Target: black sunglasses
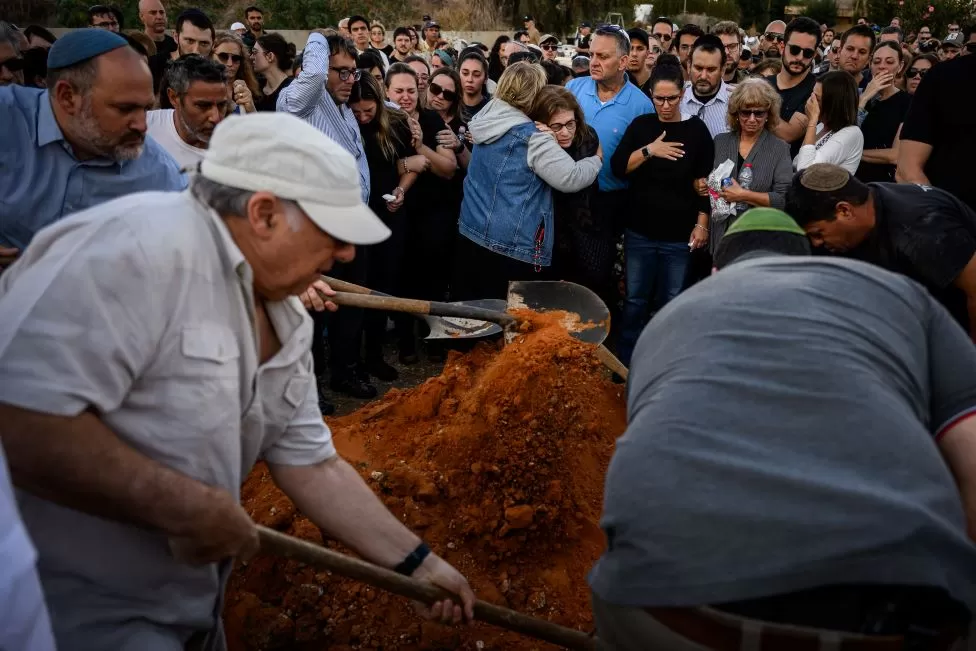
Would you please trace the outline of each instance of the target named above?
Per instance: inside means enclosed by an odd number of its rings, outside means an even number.
[[[664,33],[656,33],[652,35],[655,37],[653,38],[655,38],[662,41],[669,41],[672,39],[672,35]]]
[[[553,44],[547,44],[543,45],[540,45],[541,49],[548,51],[554,51],[558,49],[558,46]]]
[[[236,64],[240,64],[244,58],[240,55],[227,53],[217,53],[216,55],[219,61],[226,65],[230,61]]]
[[[789,49],[790,53],[794,56],[800,55],[802,51],[803,58],[807,59],[811,59],[816,55],[816,50],[811,48],[803,48],[794,44],[790,44]]]
[[[446,90],[441,86],[435,82],[431,82],[428,86],[429,92],[434,96],[443,96],[444,99],[450,102],[456,101],[458,97],[457,92]]]
[[[769,32],[771,33],[765,33],[763,37],[766,41],[783,42],[784,40],[784,35],[779,33],[775,33]]]
[[[906,74],[906,78],[910,79],[915,77],[924,78],[930,69],[929,68],[923,69],[919,69],[913,67],[908,70]]]
[[[24,58],[16,57],[0,62],[0,67],[6,68],[9,72],[14,73],[22,71],[24,68]]]
[[[753,117],[757,119],[765,118],[768,114],[768,110],[764,109],[743,109],[738,112],[739,117],[744,118]]]

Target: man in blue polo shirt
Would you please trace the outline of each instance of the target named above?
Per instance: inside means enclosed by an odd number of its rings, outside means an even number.
[[[567,85],[581,106],[588,125],[596,131],[604,153],[604,162],[598,180],[599,191],[596,200],[590,204],[595,224],[602,232],[594,240],[595,246],[588,253],[595,269],[605,270],[605,287],[591,287],[612,304],[616,303],[612,280],[613,263],[616,255],[615,238],[622,230],[622,217],[627,213],[626,194],[627,182],[613,174],[609,162],[630,123],[638,116],[654,112],[652,102],[638,87],[627,81],[626,75],[631,41],[626,31],[614,25],[598,27],[590,43],[590,75],[571,80]]]
[[[187,185],[176,163],[156,142],[146,136],[146,111],[154,102],[151,74],[145,60],[119,35],[103,29],[83,29],[60,38],[49,51],[47,90],[17,86],[0,87],[0,248],[24,249],[40,229],[66,216],[123,195],[143,191],[179,191]]]

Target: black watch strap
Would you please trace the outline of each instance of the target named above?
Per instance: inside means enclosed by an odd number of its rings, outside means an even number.
[[[427,557],[431,551],[426,543],[421,542],[419,546],[413,551],[398,565],[393,570],[402,575],[411,576]]]
[[[645,160],[651,157],[650,154],[648,147],[646,145],[640,149],[641,152]]]

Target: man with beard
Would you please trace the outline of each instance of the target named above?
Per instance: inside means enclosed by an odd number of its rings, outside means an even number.
[[[147,115],[148,133],[174,158],[181,168],[195,168],[203,158],[216,125],[226,117],[229,107],[226,70],[223,65],[196,55],[189,55],[171,63],[166,73],[166,86],[169,101],[174,108],[150,111]]]
[[[48,61],[47,89],[14,86],[0,87],[0,180],[0,195],[3,204],[0,222],[0,246],[23,249],[41,228],[71,214],[136,191],[179,191],[187,185],[174,160],[156,142],[146,136],[146,109],[154,104],[150,72],[145,60],[119,35],[102,29],[82,29],[65,34],[51,48]]]
[[[742,31],[735,21],[723,21],[718,23],[712,28],[711,33],[719,38],[724,46],[726,57],[725,68],[723,74],[723,79],[725,83],[734,85],[740,83],[749,77],[748,71],[738,69],[742,50]]]
[[[780,94],[782,101],[780,113],[781,123],[773,130],[776,135],[791,145],[792,156],[796,156],[806,129],[808,121],[804,111],[806,103],[815,89],[816,80],[811,70],[820,38],[820,29],[816,21],[806,17],[800,17],[793,20],[785,30],[785,46],[783,50],[783,68],[777,75],[765,77]]]
[[[723,81],[722,76],[726,61],[726,52],[720,39],[712,33],[701,37],[696,41],[691,55],[689,67],[689,80],[685,85],[684,92],[680,104],[682,118],[686,120],[696,116],[704,122],[713,138],[722,133],[729,131],[728,120],[728,103],[730,92],[729,86]]]
[[[695,43],[704,33],[702,29],[694,24],[686,24],[675,36],[675,53],[678,57],[682,68],[685,72],[685,79],[688,80],[688,75],[690,56]]]
[[[785,33],[787,26],[785,22],[781,20],[775,20],[768,24],[761,38],[759,47],[761,55],[765,58],[780,58],[783,56],[785,40]],[[819,35],[819,25],[818,27],[818,37]]]
[[[204,12],[198,9],[191,8],[181,12],[177,18],[175,27],[178,50],[171,55],[173,59],[192,54],[196,54],[206,58],[210,56],[215,38],[215,29],[212,22]]]
[[[412,41],[410,31],[407,27],[396,27],[394,34],[394,51],[389,58],[390,63],[403,63],[408,57],[412,55]]]
[[[864,183],[839,166],[830,164],[815,164],[795,176],[787,197],[787,211],[806,232],[814,246],[822,246],[832,253],[864,261],[904,275],[924,285],[935,298],[941,302],[976,342],[976,213],[957,197],[945,191],[925,185],[885,183]]]
[[[247,24],[247,29],[242,38],[244,42],[249,48],[253,48],[257,40],[262,37],[265,33],[263,26],[263,11],[258,7],[253,5],[245,8],[245,16]]]
[[[24,85],[24,60],[22,56],[20,34],[16,27],[5,21],[0,21],[0,86],[15,84]]]

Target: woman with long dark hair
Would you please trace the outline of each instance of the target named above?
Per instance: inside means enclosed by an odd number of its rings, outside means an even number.
[[[833,163],[845,168],[851,175],[856,173],[862,156],[864,140],[861,130],[857,125],[857,112],[859,96],[856,80],[842,69],[828,73],[816,81],[814,92],[806,103],[805,112],[809,120],[803,144],[793,162],[796,171],[801,171],[816,163]]]
[[[626,292],[618,350],[618,355],[624,364],[628,364],[638,337],[652,312],[658,310],[678,295],[684,286],[692,251],[706,246],[709,238],[710,203],[708,197],[702,197],[695,188],[695,181],[708,176],[713,167],[714,144],[706,124],[696,116],[683,121],[679,105],[684,87],[683,71],[677,58],[672,55],[661,55],[649,80],[649,86],[656,113],[639,116],[631,122],[611,159],[611,169],[616,176],[629,182],[629,207],[625,235],[626,267]]]
[[[380,86],[371,75],[362,75],[353,87],[348,103],[359,124],[370,172],[370,195],[369,206],[391,230],[391,235],[386,241],[357,252],[365,258],[367,285],[379,291],[396,295],[401,292],[401,275],[408,218],[403,206],[406,195],[417,179],[416,173],[403,170],[398,161],[417,154],[411,143],[412,135],[406,113],[385,105],[385,96]],[[383,341],[388,314],[369,310],[364,316],[365,354],[365,370],[372,376],[383,381],[394,381],[398,375],[396,369],[386,363],[383,357]],[[392,195],[395,199],[390,202],[383,197]]]
[[[904,78],[905,86],[905,90],[909,96],[913,96],[922,80],[934,66],[939,63],[938,57],[933,54],[924,54],[916,54],[911,60],[907,67]]]
[[[901,128],[911,103],[911,96],[904,92],[896,85],[904,65],[904,54],[897,42],[881,42],[874,50],[871,63],[872,78],[860,96],[858,117],[864,140],[862,159],[855,175],[863,182],[894,182]]]
[[[495,41],[490,51],[488,58],[488,77],[497,83],[505,69],[501,61],[501,48],[512,39],[506,35],[501,35]]]
[[[470,49],[461,55],[458,70],[461,82],[461,97],[459,103],[461,117],[465,124],[470,121],[490,100],[490,94],[487,87],[489,79],[489,63],[477,49]]]
[[[257,39],[250,56],[255,73],[263,76],[265,80],[262,96],[256,103],[257,111],[276,111],[277,100],[281,90],[288,86],[293,79],[291,72],[296,51],[295,45],[286,41],[279,33],[267,33]]]

